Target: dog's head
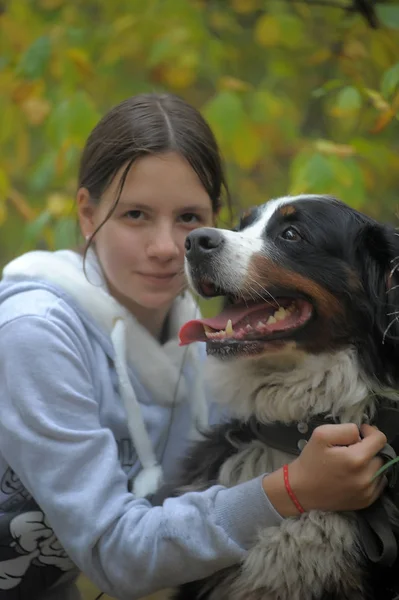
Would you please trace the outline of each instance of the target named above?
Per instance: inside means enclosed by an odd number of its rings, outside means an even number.
[[[273,200],[244,215],[235,231],[204,228],[195,230],[188,236],[186,244],[186,271],[192,287],[204,297],[225,296],[223,313],[214,318],[192,321],[183,328],[180,335],[182,344],[198,340],[206,341],[208,353],[219,359],[242,358],[275,365],[277,356],[291,357],[294,363],[306,357],[336,353],[346,349],[354,349],[366,376],[377,381],[383,386],[399,387],[399,238],[393,227],[385,226],[358,212],[334,198],[327,196],[298,196]]]

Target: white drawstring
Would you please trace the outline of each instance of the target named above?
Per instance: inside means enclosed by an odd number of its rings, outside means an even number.
[[[119,384],[119,390],[127,415],[127,423],[130,435],[143,469],[135,478],[133,484],[133,493],[139,497],[144,497],[155,493],[162,483],[163,475],[161,466],[158,463],[143,419],[138,401],[132,385],[129,378],[126,365],[126,347],[125,326],[122,319],[117,319],[112,330],[111,337],[115,353],[115,368],[117,373]]]
[[[158,462],[142,416],[141,410],[133,387],[130,381],[126,364],[126,340],[125,323],[121,317],[114,321],[111,337],[115,353],[115,367],[119,384],[119,390],[127,415],[127,425],[134,446],[143,469],[135,478],[133,482],[133,493],[138,497],[145,497],[155,493],[163,483],[162,467]],[[194,343],[188,350],[195,375],[189,394],[192,415],[189,439],[193,441],[201,438],[201,431],[205,429],[208,423],[208,408],[203,387],[203,379],[201,369],[196,368],[196,362],[201,360]],[[179,396],[179,387],[184,378],[179,378],[175,396]]]
[[[201,361],[196,343],[193,344],[188,347],[195,374],[191,389],[190,398],[190,402],[192,414],[191,428],[189,436],[190,440],[194,441],[202,438],[201,432],[208,426],[208,406],[206,400],[206,396],[203,383],[203,376],[202,369],[195,368],[196,361]]]

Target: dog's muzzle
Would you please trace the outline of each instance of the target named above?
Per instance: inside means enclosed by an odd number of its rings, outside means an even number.
[[[191,232],[186,238],[185,245],[186,257],[191,267],[195,267],[216,256],[221,252],[225,242],[223,234],[216,229],[210,228],[200,228]]]

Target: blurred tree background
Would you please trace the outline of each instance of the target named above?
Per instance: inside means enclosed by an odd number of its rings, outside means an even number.
[[[333,193],[357,208],[383,220],[395,220],[399,182],[399,5],[392,1],[375,4],[379,25],[375,30],[360,13],[329,5],[349,6],[351,0],[133,0],[103,0],[22,0],[0,3],[0,260],[1,264],[17,253],[36,247],[58,248],[76,244],[77,236],[74,202],[79,155],[88,133],[105,111],[127,96],[144,91],[172,90],[200,108],[213,127],[224,153],[234,200],[241,209],[278,195],[306,192]]]
[[[377,28],[371,27],[364,15],[344,7],[367,4],[373,0],[119,0],[17,0],[0,2],[0,261],[2,265],[14,255],[33,248],[58,248],[76,245],[77,231],[74,204],[78,161],[85,139],[102,114],[127,96],[141,92],[168,90],[177,93],[202,110],[213,128],[222,147],[237,210],[289,193],[332,193],[358,209],[378,218],[395,222],[398,208],[399,166],[399,4],[394,0],[376,3]],[[221,216],[221,222],[229,222],[226,210]]]

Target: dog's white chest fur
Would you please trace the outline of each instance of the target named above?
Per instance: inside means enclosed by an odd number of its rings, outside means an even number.
[[[342,581],[348,581],[351,600],[362,599],[361,576],[361,557],[356,543],[357,533],[356,523],[350,515],[312,511],[297,518],[285,519],[280,526],[267,528],[260,532],[241,569],[233,569],[209,600],[308,600],[321,596],[324,590],[346,588]],[[366,410],[370,410],[367,398],[369,390],[359,371],[354,353],[347,351],[331,355],[303,357],[301,366],[288,371],[268,367],[263,369],[260,362],[239,360],[233,368],[230,362],[210,361],[211,379],[215,395],[219,402],[227,404],[239,418],[244,420],[254,415],[263,422],[277,421],[288,422],[303,420],[310,416],[325,413],[339,416],[344,421],[361,422]],[[229,487],[275,470],[294,459],[293,455],[265,446],[261,441],[254,441],[241,449],[224,463],[219,475],[219,483]]]
[[[265,423],[277,421],[288,422],[304,420],[313,415],[328,414],[339,416],[341,421],[360,423],[369,400],[368,396],[369,390],[360,372],[354,350],[346,350],[332,354],[308,355],[295,352],[279,355],[274,364],[271,357],[247,360],[243,359],[223,362],[212,357],[208,358],[207,373],[212,388],[213,396],[219,404],[226,405],[238,418],[245,420],[252,416]]]
[[[360,567],[361,563],[360,554],[356,545],[356,522],[348,515],[312,511],[297,518],[285,519],[280,526],[272,527],[259,531],[259,535],[241,568],[232,569],[231,573],[210,597],[210,600],[311,600],[315,597],[320,597],[325,589],[338,587],[350,572],[354,600],[362,598]],[[285,463],[292,460],[293,456],[281,451],[266,447],[261,441],[254,441],[225,462],[220,472],[219,482],[227,488],[279,468]]]

